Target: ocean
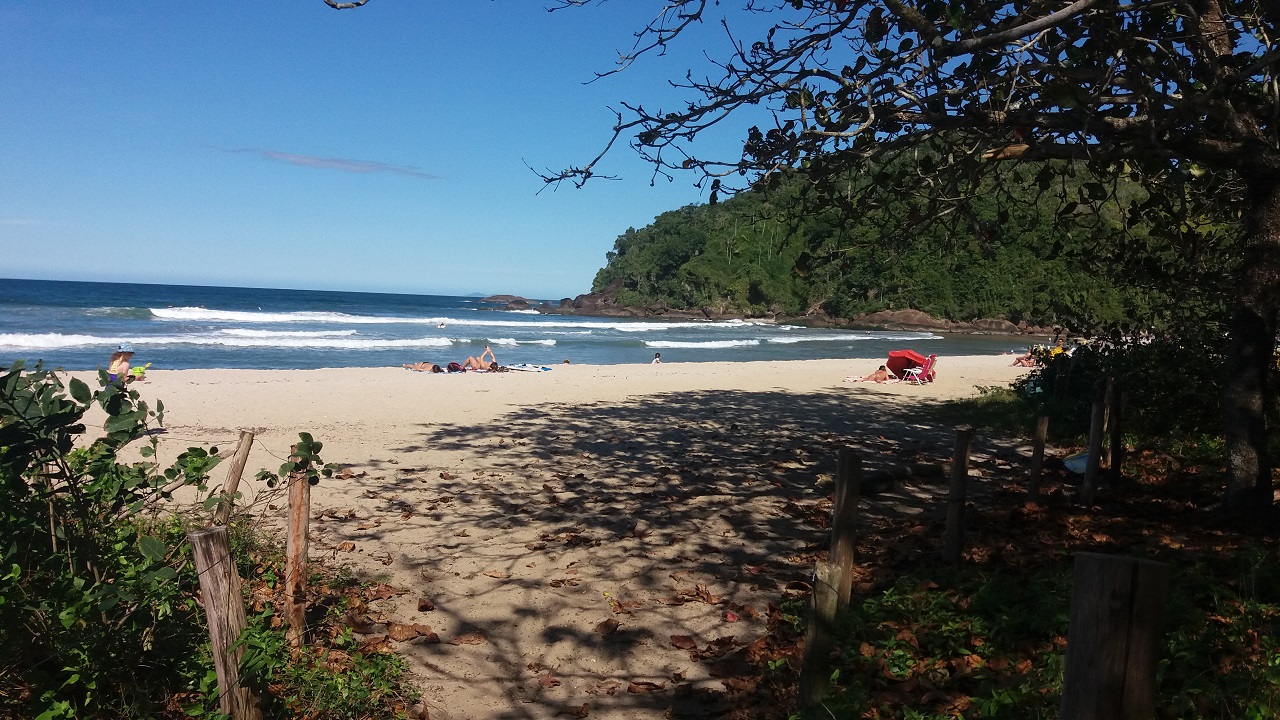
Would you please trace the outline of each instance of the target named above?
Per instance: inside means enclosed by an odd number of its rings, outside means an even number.
[[[890,349],[910,348],[924,354],[955,355],[994,354],[1026,345],[1018,338],[809,328],[756,321],[671,321],[546,315],[533,311],[515,311],[471,297],[224,287],[0,279],[0,368],[20,359],[31,365],[41,360],[48,366],[80,371],[105,366],[113,349],[126,340],[135,346],[134,366],[151,363],[153,369],[229,368],[280,369],[393,366],[422,360],[443,365],[477,355],[489,344],[501,363],[559,364],[567,359],[574,363],[603,364],[647,363],[659,352],[665,362],[739,361],[885,357]]]

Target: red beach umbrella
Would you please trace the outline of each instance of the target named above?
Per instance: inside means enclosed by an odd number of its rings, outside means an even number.
[[[889,352],[886,364],[887,369],[893,373],[897,377],[901,378],[905,370],[910,368],[923,366],[928,358],[912,350],[907,349],[905,350],[894,350]]]

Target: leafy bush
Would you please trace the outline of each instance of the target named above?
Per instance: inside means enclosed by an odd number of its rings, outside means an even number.
[[[195,601],[197,582],[185,537],[190,525],[181,515],[150,510],[178,488],[193,486],[206,495],[206,509],[219,497],[207,494],[207,474],[221,461],[217,449],[189,448],[164,470],[153,462],[121,463],[117,453],[132,441],[147,440],[140,453],[153,459],[157,442],[149,434],[152,423],[163,422],[163,405],[152,410],[133,389],[100,373],[98,391],[76,378],[64,383],[56,372],[16,363],[0,370],[0,644],[0,717],[85,718],[219,716],[216,682],[204,618]],[[245,635],[249,681],[257,683],[270,717],[400,717],[412,695],[403,688],[403,663],[395,654],[357,649],[349,631],[335,630],[311,648],[288,649],[267,611],[253,617]],[[233,550],[242,573],[275,587],[274,548],[247,524],[232,524]],[[321,444],[302,432],[293,457],[275,473],[264,471],[258,476],[274,487],[282,475],[298,473],[313,483],[332,472],[318,457]],[[85,444],[83,416],[95,405],[105,410],[104,436]]]
[[[1124,422],[1126,431],[1148,436],[1188,435],[1199,436],[1220,434],[1223,352],[1221,347],[1160,337],[1148,342],[1103,341],[1080,345],[1073,353],[1050,356],[1046,350],[1038,351],[1041,365],[1016,382],[1014,387],[1019,396],[1038,411],[1053,418],[1051,426],[1055,435],[1087,435],[1095,389],[1108,378],[1114,378],[1124,393]]]
[[[275,717],[320,717],[338,719],[388,718],[405,716],[406,705],[415,698],[404,690],[400,678],[406,668],[404,659],[391,652],[362,652],[349,629],[342,630],[325,645],[292,649],[288,647],[283,628],[271,628],[272,611],[268,610],[253,620],[243,639],[246,651],[242,665],[245,681],[266,689],[263,697],[267,716]]]
[[[901,574],[894,583],[855,602],[841,618],[836,688],[823,707],[804,716],[814,718],[845,717],[922,719],[1056,717],[1061,699],[1071,591],[1072,558],[1063,552],[1032,569],[996,563],[981,569],[939,567],[924,562]],[[1280,711],[1280,642],[1280,556],[1273,544],[1191,554],[1165,554],[1178,580],[1169,586],[1157,676],[1156,706],[1158,718],[1275,718]]]
[[[122,382],[111,382],[100,372],[101,389],[94,391],[77,378],[65,385],[55,372],[16,363],[0,373],[0,536],[6,540],[0,552],[0,646],[7,649],[0,675],[0,696],[21,704],[42,718],[132,715],[145,708],[154,688],[168,685],[189,668],[201,635],[190,619],[195,607],[178,584],[172,545],[159,537],[166,529],[146,517],[144,507],[184,484],[204,488],[208,471],[220,461],[215,450],[189,449],[162,472],[149,462],[126,464],[116,461],[119,449],[146,435],[151,423],[162,421],[163,405],[153,410]],[[86,431],[81,418],[95,403],[107,412],[104,436],[79,449],[74,443]],[[154,441],[141,450],[145,458],[154,455]]]

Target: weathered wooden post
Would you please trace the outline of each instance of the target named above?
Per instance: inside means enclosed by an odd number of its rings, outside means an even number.
[[[850,601],[855,555],[856,524],[861,480],[861,459],[852,449],[846,448],[839,451],[835,486],[830,561],[837,573],[836,588],[839,608],[846,608]]]
[[[310,482],[306,472],[292,472],[289,477],[288,491],[289,505],[289,521],[286,548],[285,589],[284,607],[287,624],[286,639],[291,646],[301,645],[305,640],[306,577],[307,573]]]
[[[832,563],[819,561],[817,565],[815,583],[813,588],[810,621],[807,629],[805,649],[799,681],[799,696],[801,707],[813,707],[821,703],[829,688],[830,664],[830,654],[834,644],[834,626],[839,600],[835,584],[839,576],[839,571]]]
[[[187,537],[193,549],[194,560],[208,622],[212,653],[217,677],[221,712],[236,720],[261,720],[262,716],[258,699],[250,689],[241,685],[238,670],[244,649],[235,645],[247,624],[240,581],[229,545],[227,530],[223,525],[190,532]]]
[[[943,560],[950,562],[960,562],[964,544],[965,505],[967,501],[968,474],[970,445],[973,433],[973,428],[965,426],[956,428],[951,469],[945,532],[942,553]]]
[[[1081,489],[1081,501],[1087,505],[1092,504],[1095,499],[1100,471],[1102,450],[1106,424],[1106,401],[1112,381],[1108,378],[1105,383],[1100,383],[1095,391],[1092,410],[1086,469]]]
[[[1033,449],[1028,487],[1028,501],[1038,501],[1041,487],[1041,477],[1045,444],[1047,439],[1047,431],[1049,420],[1048,416],[1038,416],[1033,443]]]
[[[220,501],[213,520],[215,525],[226,525],[229,520],[238,486],[242,476],[254,438],[254,432],[245,430],[241,432],[238,446],[224,482]]]
[[[1109,482],[1113,485],[1118,485],[1122,478],[1122,467],[1124,459],[1124,449],[1122,423],[1122,419],[1125,397],[1120,384],[1116,382],[1110,387],[1109,436]]]
[[[1068,642],[1060,718],[1064,720],[1152,720],[1155,716],[1154,698],[1161,631],[1169,574],[1168,565],[1149,560],[1078,552],[1075,562]]]

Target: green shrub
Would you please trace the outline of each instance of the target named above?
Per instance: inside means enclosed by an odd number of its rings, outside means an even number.
[[[1148,436],[1220,434],[1223,354],[1219,346],[1162,338],[1144,342],[1094,342],[1079,346],[1073,353],[1051,356],[1044,350],[1039,351],[1041,365],[1014,383],[1014,389],[1029,405],[1052,418],[1053,432],[1060,436],[1087,435],[1095,389],[1108,378],[1114,378],[1125,394],[1124,409],[1126,431]]]
[[[219,498],[207,494],[207,474],[221,461],[217,449],[189,448],[163,470],[153,462],[121,463],[117,453],[131,442],[146,441],[140,455],[153,459],[156,445],[148,430],[163,419],[163,405],[151,409],[133,389],[100,373],[98,391],[76,378],[64,383],[56,372],[16,364],[0,370],[0,649],[0,716],[37,718],[218,717],[217,687],[203,613],[194,601],[197,583],[185,534],[192,526],[180,515],[150,509],[180,487],[194,487],[204,494],[206,510]],[[296,651],[285,646],[280,632],[269,627],[269,614],[256,616],[245,634],[250,681],[258,684],[270,717],[390,717],[402,715],[411,694],[403,689],[403,663],[395,654],[358,651],[349,631],[332,633],[336,638]],[[270,578],[274,548],[246,524],[233,524],[232,543],[242,577]],[[312,483],[332,472],[318,457],[321,444],[302,432],[293,459],[275,472],[258,474],[272,486],[286,473],[304,473]],[[83,416],[95,404],[105,411],[104,436],[86,444]]]
[[[174,546],[163,539],[169,526],[150,520],[143,509],[183,484],[203,488],[209,470],[219,462],[216,450],[190,449],[162,472],[151,462],[119,463],[116,455],[123,446],[146,436],[152,422],[162,422],[163,405],[150,409],[133,390],[100,374],[100,389],[93,391],[77,378],[65,385],[55,372],[16,364],[0,372],[0,537],[5,539],[0,551],[0,647],[6,648],[0,677],[0,697],[41,718],[146,714],[156,688],[167,687],[191,669],[201,635],[192,619],[194,604],[178,582]],[[85,430],[83,415],[94,403],[106,411],[105,435],[80,449],[73,446]],[[154,441],[141,450],[145,458],[154,455]]]

